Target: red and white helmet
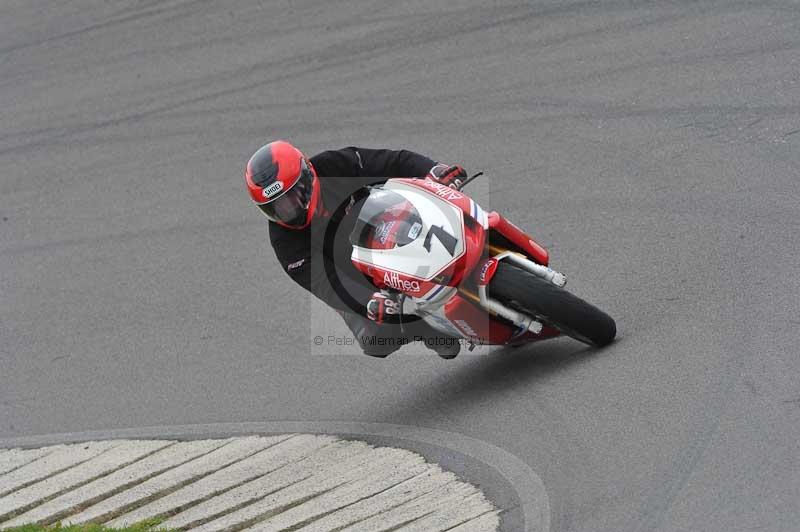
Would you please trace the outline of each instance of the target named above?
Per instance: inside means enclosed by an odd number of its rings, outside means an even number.
[[[313,219],[320,197],[319,182],[313,167],[299,150],[286,141],[279,140],[267,144],[256,151],[248,161],[245,172],[245,178],[251,198],[271,221],[292,229],[301,229],[307,227]]]

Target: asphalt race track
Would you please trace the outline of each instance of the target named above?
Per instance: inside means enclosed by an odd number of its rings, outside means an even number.
[[[792,531],[800,520],[800,282],[797,245],[800,207],[800,5],[790,1],[564,1],[560,2],[294,1],[246,2],[85,0],[70,2],[6,0],[0,11],[0,438],[80,431],[230,422],[329,422],[381,423],[447,431],[486,442],[516,456],[540,477],[547,490],[552,531]],[[550,248],[553,266],[569,275],[569,288],[617,318],[621,338],[605,350],[592,350],[568,338],[517,349],[482,350],[448,362],[411,347],[384,360],[338,353],[311,354],[314,329],[308,296],[282,273],[269,246],[266,221],[250,203],[241,176],[246,159],[262,142],[286,137],[309,153],[343,146],[404,147],[487,174],[491,204]]]

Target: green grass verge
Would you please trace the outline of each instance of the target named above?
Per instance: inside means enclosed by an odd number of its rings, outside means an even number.
[[[161,528],[158,527],[162,520],[160,519],[152,519],[142,521],[131,526],[122,528],[111,528],[96,524],[59,525],[45,526],[34,524],[25,525],[4,529],[3,532],[51,532],[55,531],[62,532],[161,532],[171,532],[171,529]]]

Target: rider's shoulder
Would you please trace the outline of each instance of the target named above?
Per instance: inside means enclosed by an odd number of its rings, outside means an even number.
[[[348,146],[340,148],[325,150],[318,153],[310,157],[311,162],[341,159],[351,159],[357,156],[358,151],[364,149],[353,146]]]
[[[353,172],[359,168],[363,168],[362,156],[360,152],[361,148],[350,146],[342,148],[327,150],[310,157],[310,161],[320,176],[338,176],[357,175]]]

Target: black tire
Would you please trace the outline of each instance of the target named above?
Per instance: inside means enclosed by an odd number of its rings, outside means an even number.
[[[616,335],[616,325],[613,319],[601,310],[561,288],[531,273],[506,262],[501,261],[498,265],[496,272],[488,287],[489,298],[495,299],[519,311],[536,317],[541,321],[558,329],[563,333],[581,342],[598,347],[604,346],[612,342]]]

